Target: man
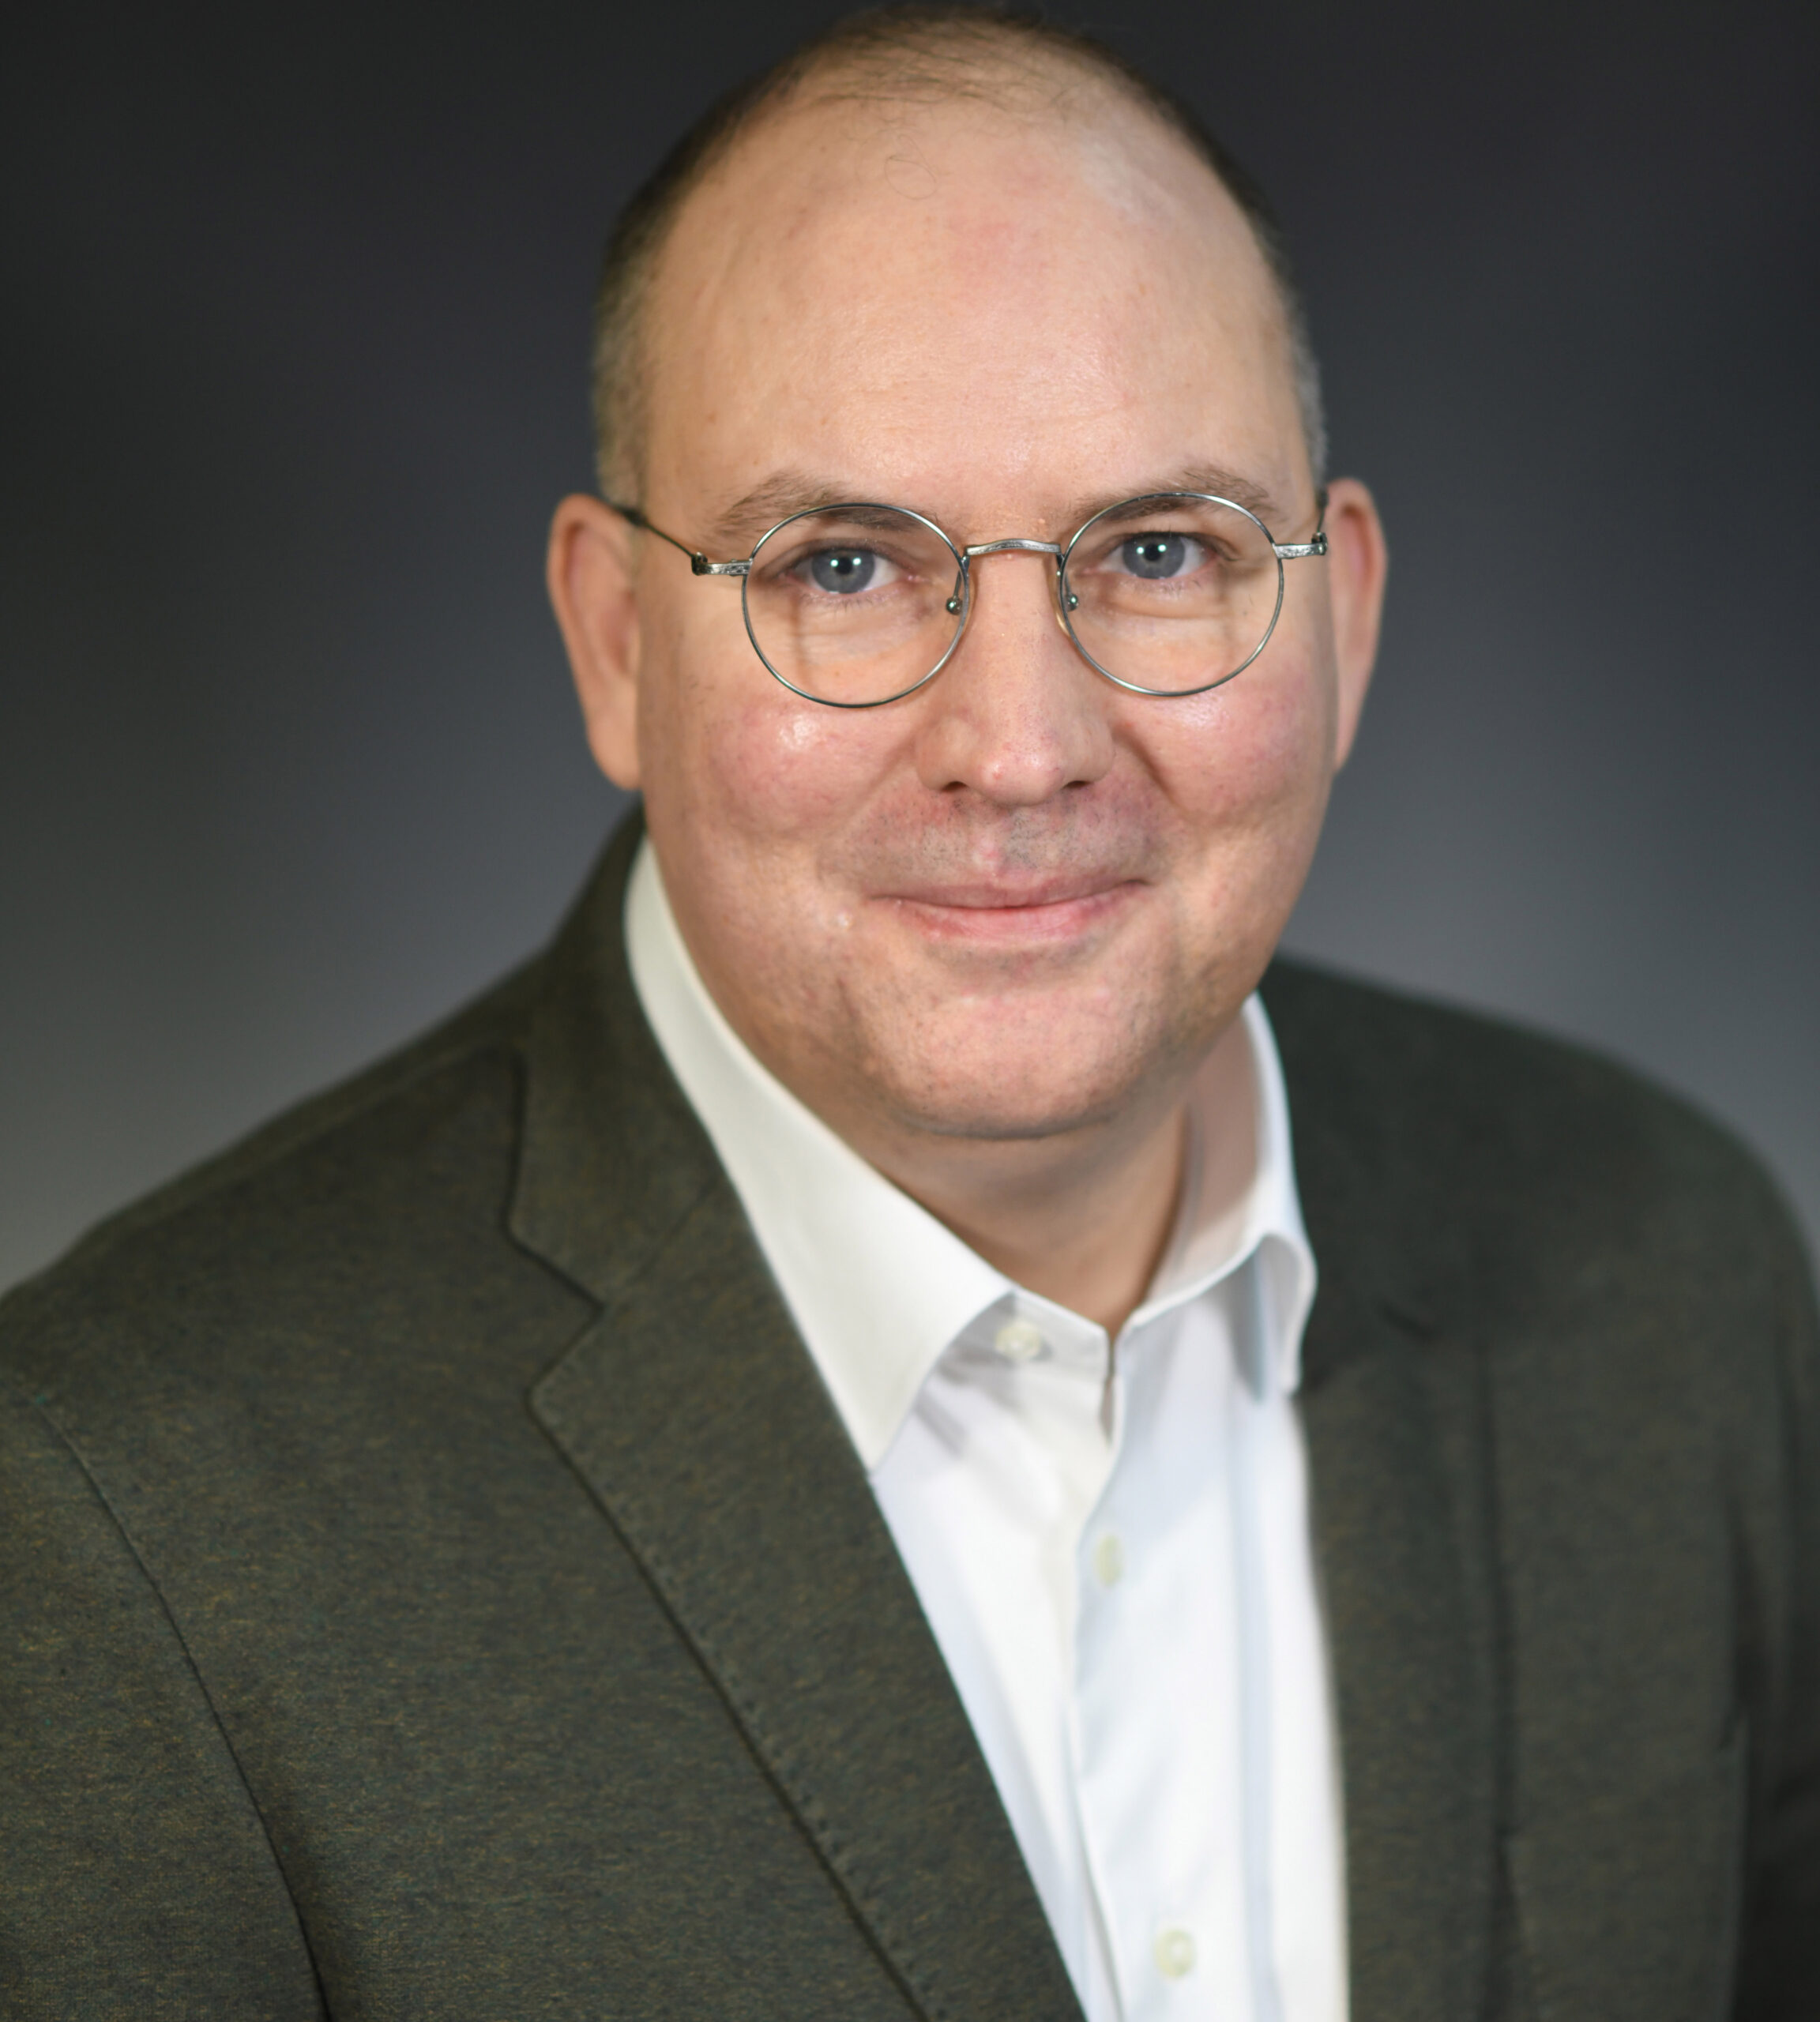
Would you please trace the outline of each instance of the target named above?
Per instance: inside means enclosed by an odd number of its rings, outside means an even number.
[[[1539,1041],[1270,963],[1363,701],[1386,566],[1366,490],[1325,475],[1314,377],[1278,248],[1253,193],[1171,103],[1079,38],[976,11],[931,9],[840,25],[704,123],[622,221],[604,282],[596,386],[607,493],[558,509],[550,581],[598,760],[642,799],[551,952],[423,1043],[115,1222],[6,1306],[4,1986],[7,2014],[1123,2017],[1796,2017],[1820,2005],[1820,1669],[1814,1311],[1797,1241],[1755,1169],[1709,1128],[1617,1072]]]

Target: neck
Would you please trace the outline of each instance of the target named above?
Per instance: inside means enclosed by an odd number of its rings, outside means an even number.
[[[935,1130],[880,1111],[875,1088],[827,1074],[825,1058],[792,1062],[741,1024],[696,968],[694,985],[719,1003],[739,1038],[776,1077],[861,1156],[1015,1283],[1103,1325],[1115,1338],[1146,1295],[1170,1240],[1183,1189],[1191,1108],[1201,1125],[1194,1212],[1198,1230],[1224,1221],[1240,1204],[1257,1171],[1258,1135],[1254,1063],[1242,1017],[1233,1018],[1200,1060],[1135,1091],[1106,1122],[1047,1137],[983,1139]],[[663,945],[672,942],[680,965],[675,980],[686,987],[693,956],[667,905],[653,857],[628,909],[628,944],[640,938],[632,915],[638,913],[660,978]]]
[[[1256,1171],[1256,1122],[1250,1043],[1240,1022],[1234,1020],[1200,1065],[1187,1088],[1176,1086],[1146,1105],[1135,1100],[1119,1120],[1067,1139],[987,1141],[880,1129],[871,1118],[823,1116],[855,1149],[996,1268],[1022,1287],[1100,1324],[1115,1337],[1145,1296],[1171,1237],[1185,1179],[1190,1103],[1205,1124],[1196,1206],[1198,1219],[1210,1221],[1236,1205]],[[797,1091],[814,1107],[815,1092]]]

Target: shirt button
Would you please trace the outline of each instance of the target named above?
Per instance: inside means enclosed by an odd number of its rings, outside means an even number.
[[[1026,1362],[1040,1355],[1046,1344],[1041,1331],[1030,1321],[1020,1317],[1010,1320],[998,1328],[993,1342],[997,1352],[1008,1361],[1017,1362]]]
[[[1115,1534],[1108,1533],[1101,1536],[1095,1547],[1093,1562],[1095,1573],[1102,1585],[1109,1588],[1118,1581],[1124,1569],[1125,1556],[1122,1540]]]
[[[1192,1970],[1196,1959],[1195,1946],[1190,1934],[1180,1929],[1168,1929],[1158,1934],[1153,1949],[1158,1968],[1166,1977],[1172,1979],[1183,1978]]]

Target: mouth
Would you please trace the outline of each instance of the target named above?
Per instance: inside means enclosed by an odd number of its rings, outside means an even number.
[[[931,939],[990,945],[1066,942],[1109,925],[1134,904],[1143,889],[1141,880],[1115,876],[1074,875],[1040,880],[957,881],[908,888],[879,895],[908,924]]]

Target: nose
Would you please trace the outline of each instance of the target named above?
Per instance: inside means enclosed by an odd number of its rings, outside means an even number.
[[[1104,776],[1114,761],[1115,745],[1108,712],[1112,693],[1077,652],[1059,622],[1056,562],[1052,551],[1036,543],[1005,542],[968,550],[972,599],[965,632],[951,660],[925,692],[927,714],[917,741],[917,768],[922,784],[933,790],[966,789],[1005,807],[1036,806],[1072,786],[1089,784]]]

